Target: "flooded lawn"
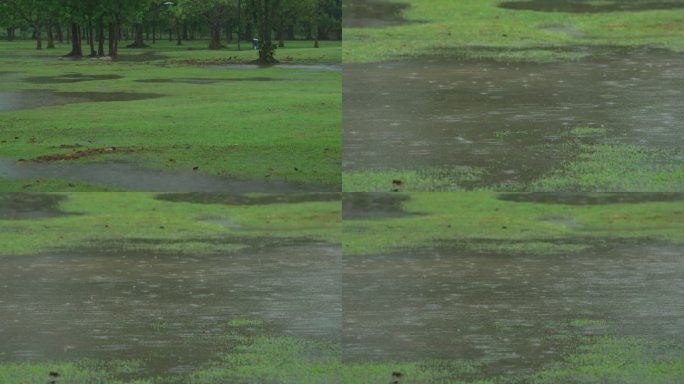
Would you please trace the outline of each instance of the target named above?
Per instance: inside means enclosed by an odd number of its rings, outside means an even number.
[[[175,202],[184,202],[200,204],[244,205],[292,204],[314,202],[340,201],[342,197],[340,193],[306,193],[288,194],[249,195],[245,194],[241,195],[217,193],[210,193],[192,192],[190,193],[178,193],[160,194],[156,198],[160,200]]]
[[[501,185],[524,185],[557,167],[562,162],[577,155],[576,144],[608,143],[640,145],[650,148],[672,148],[684,145],[681,123],[684,119],[684,56],[652,50],[637,50],[626,55],[616,50],[596,49],[596,59],[552,64],[471,62],[438,59],[375,64],[347,64],[344,69],[344,170],[351,171],[402,169],[433,169],[463,167],[485,170],[478,180],[465,183],[466,187],[489,187]]]
[[[361,219],[376,219],[402,217],[410,214],[403,211],[402,203],[410,199],[409,195],[395,195],[383,193],[345,193],[342,200],[343,218],[348,220]]]
[[[56,105],[62,105],[75,103],[102,102],[129,101],[150,99],[162,97],[163,95],[148,93],[108,92],[57,92],[49,90],[0,90],[0,112],[37,108]],[[50,81],[57,83],[64,82],[74,82],[60,77]]]
[[[684,292],[684,264],[681,259],[684,247],[650,242],[597,241],[594,250],[567,256],[530,256],[518,253],[486,254],[470,252],[450,246],[402,253],[349,257],[343,260],[344,353],[346,361],[420,361],[426,359],[470,360],[483,364],[487,376],[529,374],[550,361],[561,359],[562,354],[574,348],[567,338],[567,323],[580,322],[594,324],[583,331],[598,335],[638,336],[654,340],[684,341],[684,303],[679,299]]]
[[[0,269],[0,336],[0,361],[71,361],[84,358],[108,361],[114,359],[141,359],[144,363],[144,371],[135,373],[140,376],[183,374],[195,370],[231,347],[230,339],[224,339],[220,328],[232,320],[253,319],[265,322],[278,334],[335,341],[339,337],[341,317],[339,267],[341,248],[326,243],[299,243],[263,246],[232,254],[200,255],[178,255],[112,250],[118,244],[109,244],[107,250],[67,250],[57,253],[27,256],[4,256]],[[275,244],[264,239],[263,244]]]
[[[291,182],[273,179],[242,179],[225,176],[217,176],[190,170],[161,170],[151,169],[128,163],[118,162],[75,163],[64,161],[46,163],[18,162],[14,159],[0,158],[0,177],[11,179],[26,179],[28,184],[36,178],[43,178],[75,180],[116,187],[121,189],[137,191],[172,192],[228,192],[232,193],[277,192],[305,192],[334,191],[336,186],[299,182]]]
[[[29,77],[23,80],[25,82],[37,84],[51,84],[74,83],[90,81],[114,80],[123,78],[123,76],[117,75],[86,75],[79,73],[69,73],[57,76],[41,76]]]
[[[401,15],[402,11],[409,7],[408,3],[396,1],[374,0],[348,0],[343,3],[343,27],[383,27],[403,24],[406,22]]]

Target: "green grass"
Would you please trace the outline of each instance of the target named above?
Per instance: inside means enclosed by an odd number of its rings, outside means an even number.
[[[406,212],[419,214],[393,218],[357,220],[344,220],[343,225],[343,242],[344,254],[349,256],[375,253],[385,253],[438,245],[445,241],[470,249],[480,251],[550,255],[580,251],[591,245],[589,239],[616,238],[642,238],[646,237],[684,244],[684,202],[657,202],[633,204],[618,204],[577,206],[505,201],[497,199],[496,194],[488,192],[451,192],[447,193],[413,193],[403,207]],[[566,220],[556,221],[548,220],[549,217],[560,217]],[[577,225],[567,226],[565,222],[572,222]]]
[[[404,17],[411,22],[403,25],[381,28],[345,28],[343,62],[372,62],[424,56],[448,56],[464,59],[484,59],[502,61],[527,61],[544,62],[580,59],[588,54],[572,51],[572,46],[625,46],[646,45],[684,51],[684,9],[634,12],[619,12],[584,14],[511,10],[497,7],[501,0],[406,0],[412,6],[404,12]],[[546,29],[550,25],[561,25],[578,33],[572,34]]]
[[[154,199],[154,195],[147,193],[67,193],[67,199],[60,203],[60,208],[71,215],[39,219],[7,220],[0,219],[0,254],[31,254],[66,248],[75,248],[110,244],[128,249],[158,252],[197,253],[235,252],[250,245],[249,240],[267,237],[280,238],[307,238],[334,243],[340,242],[340,202],[315,202],[296,204],[281,204],[238,206],[168,202]],[[142,243],[129,241],[135,239],[147,239],[152,241]],[[220,220],[231,221],[232,226],[221,225]],[[243,240],[234,239],[229,236],[239,237]]]
[[[61,145],[81,145],[80,150],[105,147],[134,148],[137,152],[100,155],[71,162],[123,160],[154,168],[188,170],[199,167],[199,172],[257,179],[272,178],[340,186],[341,120],[341,73],[336,71],[271,68],[236,70],[209,69],[186,63],[182,60],[210,60],[240,56],[236,62],[252,60],[254,52],[185,50],[164,44],[154,50],[167,59],[147,62],[84,60],[76,61],[47,61],[22,58],[33,54],[56,56],[65,52],[66,47],[60,46],[58,50],[37,52],[31,49],[31,42],[0,42],[0,65],[3,71],[14,72],[0,81],[0,90],[33,89],[85,92],[136,92],[162,94],[161,98],[136,101],[71,104],[0,113],[0,156],[15,159],[30,159],[49,154],[70,153],[72,149],[59,149]],[[327,43],[320,49],[308,48],[308,42],[288,42],[288,47],[278,53],[292,63],[339,63],[340,43]],[[73,72],[88,75],[123,75],[122,79],[89,81],[67,84],[34,84],[21,81],[28,77],[57,76]],[[136,80],[188,78],[247,78],[268,77],[279,81],[230,81],[211,84],[145,83]],[[71,190],[69,182],[55,181],[32,185],[31,190],[50,191]],[[1,188],[21,191],[28,181]],[[122,55],[136,56],[141,50],[123,49]]]

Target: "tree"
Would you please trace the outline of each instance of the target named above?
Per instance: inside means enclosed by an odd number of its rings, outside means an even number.
[[[49,16],[49,11],[52,4],[51,0],[0,0],[0,1],[5,9],[10,9],[13,15],[18,18],[21,19],[34,29],[34,35],[36,39],[36,50],[42,50],[42,28]]]
[[[260,45],[258,63],[261,64],[271,64],[279,62],[274,58],[276,47],[272,41],[272,36],[276,11],[278,10],[281,4],[281,0],[251,0],[252,7],[256,17],[258,25]]]

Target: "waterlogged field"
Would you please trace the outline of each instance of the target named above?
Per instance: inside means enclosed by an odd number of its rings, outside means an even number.
[[[346,5],[348,27],[345,31],[344,131],[343,190],[353,192],[493,190],[502,191],[683,191],[684,155],[681,150],[684,74],[681,70],[684,10],[681,3],[664,1],[589,2],[568,0],[556,2],[514,1],[415,1],[396,3],[358,0]]]
[[[468,193],[354,194],[344,195],[343,210],[343,339],[344,362],[365,364],[373,378],[366,383],[388,380],[385,369],[392,366],[402,383],[668,383],[684,380],[684,357],[682,325],[684,306],[681,302],[684,242],[681,217],[684,212],[683,194],[501,194],[472,192]]]
[[[113,61],[93,59],[70,60],[60,58],[69,48],[60,45],[54,50],[35,51],[32,42],[0,42],[0,189],[7,191],[78,191],[101,190],[264,192],[331,191],[340,190],[341,43],[323,42],[321,48],[314,49],[311,42],[289,42],[276,53],[282,64],[266,68],[253,65],[257,53],[246,47],[241,50],[206,51],[206,41],[191,42],[179,47],[167,42],[158,42],[154,47],[145,49],[122,49],[119,58]]]

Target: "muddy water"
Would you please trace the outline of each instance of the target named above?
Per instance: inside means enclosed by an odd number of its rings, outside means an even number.
[[[684,56],[639,50],[627,56],[607,54],[599,59],[568,63],[544,64],[505,64],[488,62],[426,61],[345,65],[343,84],[344,168],[348,170],[360,169],[419,168],[461,166],[485,167],[489,173],[483,185],[530,181],[569,156],[561,144],[568,138],[563,133],[577,126],[606,127],[609,137],[620,142],[658,146],[680,146],[684,144],[684,135],[681,123],[684,119]]]
[[[37,108],[49,106],[70,104],[75,103],[100,102],[130,101],[157,98],[162,97],[163,95],[148,93],[106,92],[57,92],[49,90],[0,90],[0,112]]]
[[[37,163],[30,162],[22,164],[13,159],[0,158],[0,178],[19,179],[26,179],[27,184],[31,184],[35,178],[42,178],[76,180],[98,184],[117,187],[124,190],[162,192],[226,192],[235,193],[274,192],[319,192],[334,191],[337,187],[329,185],[262,179],[251,180],[211,175],[190,170],[158,170],[145,168],[132,164],[120,162],[102,162],[86,164],[69,162]]]
[[[403,24],[406,22],[401,15],[402,11],[408,8],[409,4],[397,1],[371,0],[348,0],[343,2],[343,27],[361,27],[365,28],[374,27],[383,27]]]
[[[618,11],[634,11],[657,10],[684,8],[684,2],[677,0],[604,0],[600,1],[580,0],[520,0],[516,1],[506,1],[499,4],[500,7],[518,10],[527,10],[547,12],[589,13],[615,12]]]
[[[543,256],[476,254],[461,250],[440,249],[390,255],[347,257],[343,260],[344,353],[347,360],[419,360],[432,358],[471,359],[486,363],[489,374],[524,374],[556,358],[568,347],[567,342],[556,337],[570,320],[581,318],[607,321],[607,329],[597,331],[620,335],[630,335],[669,340],[684,340],[684,263],[682,259],[684,247],[659,244],[621,244],[614,241],[612,246],[583,254],[551,257]]]
[[[214,339],[221,334],[220,328],[230,319],[254,319],[266,321],[279,334],[330,339],[337,339],[340,334],[341,315],[339,268],[341,248],[320,243],[274,247],[235,254],[207,256],[183,256],[122,252],[103,254],[96,252],[66,252],[48,255],[3,256],[0,271],[0,357],[2,361],[22,360],[123,359],[142,359],[150,369],[142,375],[181,373],[197,368],[231,345],[220,346]]]

